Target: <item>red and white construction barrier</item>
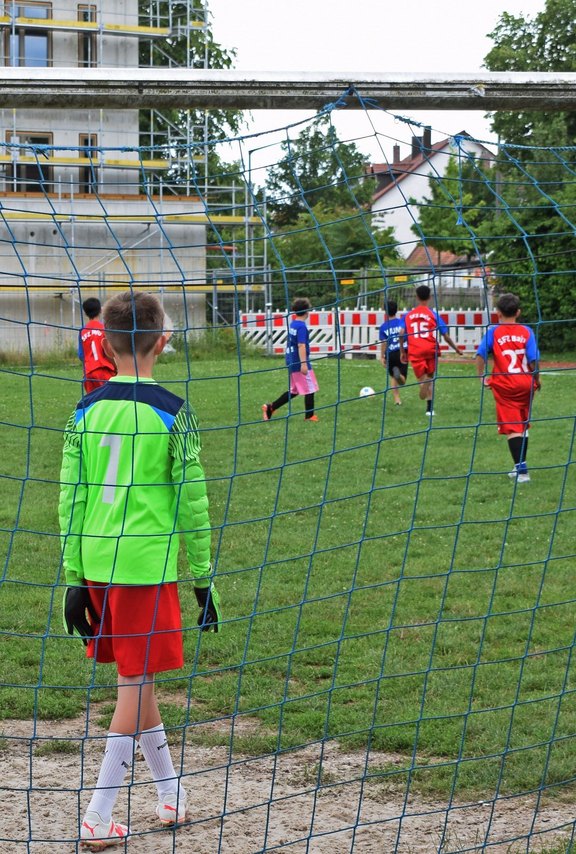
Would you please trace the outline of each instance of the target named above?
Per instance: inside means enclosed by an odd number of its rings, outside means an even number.
[[[386,318],[384,310],[362,310],[344,309],[337,311],[311,311],[307,320],[310,336],[310,350],[313,355],[343,354],[351,358],[356,352],[377,357],[379,350],[379,328]],[[285,350],[289,325],[292,315],[279,312],[252,312],[241,314],[241,333],[248,342],[275,354],[283,354]],[[449,334],[463,353],[475,353],[488,324],[497,322],[496,312],[489,315],[486,311],[472,311],[443,310],[438,313],[448,327]],[[444,352],[450,349],[441,339],[440,350]]]

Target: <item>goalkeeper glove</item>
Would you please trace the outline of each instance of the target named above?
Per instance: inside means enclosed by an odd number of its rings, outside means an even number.
[[[203,588],[195,587],[194,590],[198,605],[201,609],[197,623],[201,627],[202,631],[210,631],[213,629],[216,634],[219,630],[219,623],[222,618],[220,606],[220,597],[214,585],[210,583],[210,586]]]
[[[93,632],[91,624],[86,614],[87,610],[90,619],[95,622],[99,622],[99,617],[94,608],[89,595],[88,587],[84,586],[67,587],[64,593],[63,608],[63,617],[64,627],[69,635],[80,635],[85,646],[87,644],[88,638],[93,636]]]

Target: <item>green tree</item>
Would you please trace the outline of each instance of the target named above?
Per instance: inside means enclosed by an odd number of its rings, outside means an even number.
[[[533,18],[502,13],[494,30],[489,35],[494,44],[484,61],[489,71],[520,71],[571,72],[576,71],[576,0],[546,0],[544,9]],[[502,111],[492,117],[492,129],[506,142],[545,145],[558,145],[573,144],[576,137],[576,114],[572,112],[548,111],[527,111],[514,112]]]
[[[489,242],[491,264],[497,275],[497,291],[516,291],[522,299],[524,319],[539,324],[539,337],[542,344],[558,349],[576,346],[576,301],[573,282],[576,259],[573,234],[576,228],[576,191],[573,184],[576,165],[574,145],[576,138],[576,116],[573,112],[524,110],[517,112],[501,111],[492,116],[492,127],[502,140],[497,165],[499,203],[497,211],[486,231]],[[490,36],[495,44],[485,58],[486,67],[492,71],[545,71],[576,72],[576,0],[546,0],[544,9],[532,19],[503,13]]]
[[[576,267],[576,249],[574,245],[576,198],[576,185],[569,181],[555,183],[554,190],[547,182],[523,175],[507,175],[500,183],[501,207],[484,232],[489,250],[490,265],[497,276],[496,292],[513,291],[521,296],[523,320],[538,325],[539,340],[543,346],[554,350],[573,349],[576,345],[576,290],[574,286],[574,271]],[[541,171],[550,168],[546,162]],[[538,171],[537,167],[532,166],[532,171]]]
[[[218,175],[221,167],[220,160],[213,145],[205,151],[204,140],[221,140],[239,133],[243,120],[242,112],[238,110],[205,110],[166,109],[166,110],[140,110],[140,128],[141,146],[154,146],[156,156],[163,154],[176,160],[180,157],[181,163],[172,170],[167,179],[173,185],[190,181],[191,175],[203,184],[206,175]],[[210,24],[205,28],[190,27],[188,3],[172,3],[171,16],[174,31],[166,38],[140,41],[139,62],[141,67],[179,67],[225,69],[233,67],[236,53],[235,49],[227,49],[214,40]],[[140,22],[156,21],[165,24],[169,19],[169,0],[152,3],[139,1]],[[187,138],[194,144],[191,153],[186,147]],[[197,15],[196,4],[192,4],[192,19]],[[205,171],[204,162],[209,165]]]
[[[269,266],[275,271],[274,281],[283,283],[274,287],[276,304],[284,304],[297,295],[309,295],[315,304],[333,304],[340,296],[339,278],[355,278],[357,286],[346,289],[346,297],[354,297],[358,292],[360,280],[367,268],[376,267],[381,272],[385,264],[399,259],[392,229],[372,230],[370,209],[373,184],[366,174],[368,159],[353,142],[341,142],[328,114],[322,115],[302,130],[296,138],[281,144],[282,156],[268,172],[266,184],[266,210],[272,233],[268,255]],[[382,287],[382,276],[380,272],[374,291]]]
[[[352,208],[369,203],[374,186],[365,177],[368,158],[352,143],[341,142],[328,115],[320,117],[303,130],[295,140],[285,140],[281,145],[283,156],[269,171],[266,183],[268,196],[267,205],[271,220],[277,226],[282,227],[296,223],[301,214],[321,203],[326,208]]]
[[[457,158],[451,157],[443,176],[430,176],[429,182],[430,196],[418,203],[412,198],[409,204],[418,206],[418,225],[412,225],[412,231],[419,237],[424,235],[426,244],[439,251],[449,251],[457,255],[465,255],[470,259],[479,253],[484,245],[483,237],[484,227],[495,211],[495,198],[491,188],[494,178],[493,169],[474,158],[465,160],[459,165]]]
[[[275,297],[278,305],[299,295],[309,296],[316,305],[332,305],[342,296],[338,279],[350,277],[356,280],[355,286],[346,290],[346,298],[356,296],[363,285],[362,271],[372,268],[381,270],[393,262],[398,267],[399,256],[392,228],[372,230],[369,212],[362,208],[336,207],[321,201],[310,211],[302,212],[292,225],[282,230],[275,230],[271,242],[270,261],[272,270],[282,270],[282,276],[275,275],[276,282],[280,278],[288,283],[289,294],[284,294],[282,287],[275,286]],[[383,278],[378,274],[376,284],[368,286],[368,290],[381,290]]]

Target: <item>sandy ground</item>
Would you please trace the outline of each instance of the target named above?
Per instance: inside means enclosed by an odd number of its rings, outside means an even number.
[[[147,781],[145,762],[135,762],[134,784],[120,795],[115,816],[117,821],[129,822],[136,833],[127,844],[131,854],[190,852],[194,854],[253,854],[283,850],[296,854],[429,854],[433,852],[491,851],[495,854],[541,851],[556,844],[566,848],[574,827],[574,804],[541,805],[537,811],[535,798],[511,798],[494,802],[444,805],[410,796],[405,802],[402,790],[390,791],[376,784],[362,785],[365,753],[345,754],[334,743],[313,746],[274,758],[231,756],[226,749],[186,746],[182,759],[189,804],[188,823],[176,831],[159,830],[154,816],[155,788]],[[0,838],[9,854],[79,851],[76,836],[79,810],[84,810],[90,794],[81,788],[94,785],[101,757],[105,732],[92,724],[80,754],[46,751],[47,739],[83,738],[85,719],[62,722],[40,722],[34,734],[31,722],[5,721],[1,727],[5,737],[0,744]],[[406,757],[371,753],[371,767],[397,762],[405,767]],[[321,760],[325,784],[318,789],[315,776]],[[176,766],[182,754],[178,748],[171,748]],[[510,842],[523,836],[525,841]]]

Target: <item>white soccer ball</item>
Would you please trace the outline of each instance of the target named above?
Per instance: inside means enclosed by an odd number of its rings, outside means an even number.
[[[362,397],[366,397],[371,396],[375,394],[375,392],[373,388],[368,386],[366,386],[360,389],[359,396]]]

